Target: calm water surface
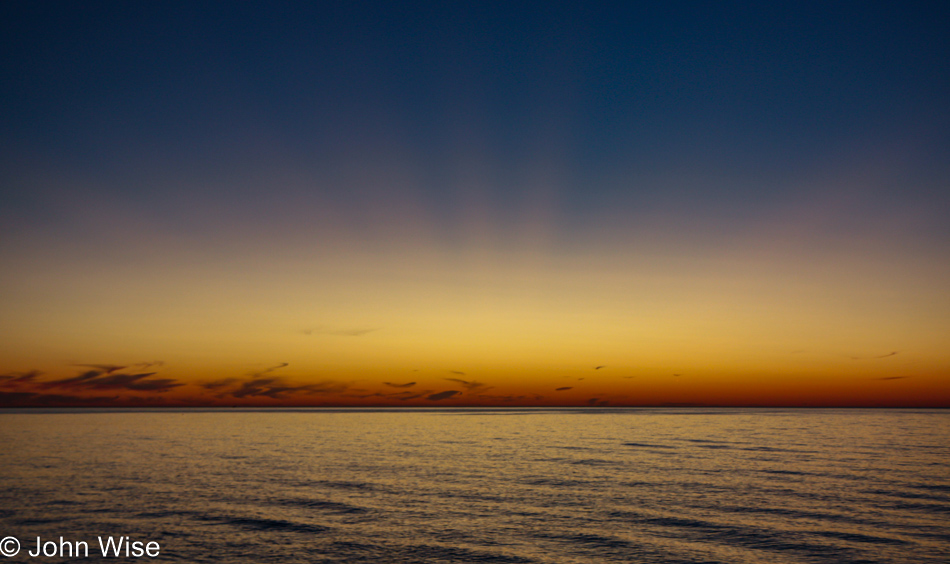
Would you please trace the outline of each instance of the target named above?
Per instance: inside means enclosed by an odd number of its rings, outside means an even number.
[[[90,541],[90,562],[100,560],[96,536],[124,535],[161,544],[160,561],[192,562],[645,563],[950,563],[950,412],[919,410],[522,410],[355,411],[296,411],[2,412],[0,421],[0,536],[16,536],[24,549],[8,562],[69,561],[61,558],[28,558],[37,536]]]

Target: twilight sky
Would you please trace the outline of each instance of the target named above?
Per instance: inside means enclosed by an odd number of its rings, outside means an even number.
[[[35,2],[14,0],[0,7],[0,405],[870,405],[950,407],[950,11],[938,3],[809,2],[503,3],[393,3]]]

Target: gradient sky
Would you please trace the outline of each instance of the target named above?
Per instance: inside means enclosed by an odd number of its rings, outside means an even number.
[[[134,3],[6,1],[0,12],[0,405],[380,405],[403,406],[516,405],[745,405],[950,406],[950,9],[937,2],[637,3],[338,3],[138,2]]]

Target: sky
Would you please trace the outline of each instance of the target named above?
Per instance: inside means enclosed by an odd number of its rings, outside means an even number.
[[[0,9],[0,406],[829,406],[950,407],[950,33],[950,9],[936,2],[474,2],[11,2]]]

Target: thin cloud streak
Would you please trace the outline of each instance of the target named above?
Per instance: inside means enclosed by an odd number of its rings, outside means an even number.
[[[350,387],[347,383],[327,380],[312,384],[298,385],[290,385],[283,378],[275,377],[255,378],[242,382],[238,388],[225,394],[235,398],[266,397],[273,399],[285,399],[289,396],[302,395],[309,395],[332,394],[344,392]]]
[[[107,374],[120,370],[122,370],[129,367],[126,365],[104,364],[73,364],[73,366],[87,368],[91,368],[103,372]]]
[[[17,387],[24,384],[31,383],[44,373],[37,370],[33,370],[26,372],[17,372],[0,375],[0,386],[5,387]]]
[[[207,390],[221,392],[215,397],[220,398],[230,397],[238,399],[267,397],[275,400],[286,399],[293,396],[330,394],[343,393],[351,386],[347,383],[331,380],[325,380],[310,384],[293,384],[283,377],[271,375],[275,371],[288,367],[289,363],[283,362],[276,365],[251,373],[245,378],[225,378],[203,383],[201,387]]]
[[[133,374],[124,374],[91,370],[74,377],[40,383],[41,388],[56,388],[102,390],[119,390],[164,392],[185,384],[173,379],[167,378],[152,379],[156,372]]]
[[[470,391],[483,390],[487,390],[491,388],[486,384],[475,381],[469,381],[460,379],[452,378],[444,378],[444,380],[454,382],[459,384],[463,386],[466,390]]]
[[[238,378],[226,378],[217,380],[203,383],[199,385],[203,388],[210,390],[215,390],[227,387],[237,383],[240,381]]]
[[[858,357],[852,356],[850,360],[869,360],[882,359],[894,356],[899,352],[895,351],[890,353],[882,355],[874,356]]]

